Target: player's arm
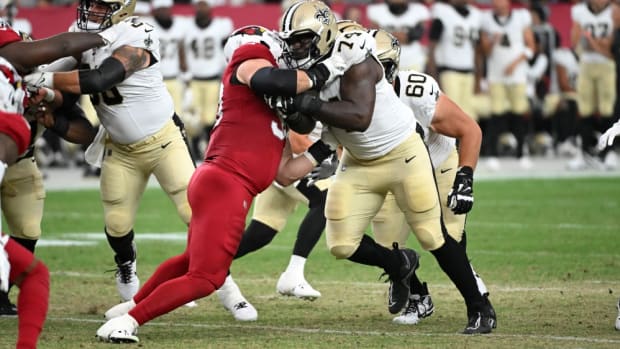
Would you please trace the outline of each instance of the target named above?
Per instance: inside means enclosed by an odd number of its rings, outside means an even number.
[[[429,34],[428,52],[427,59],[427,70],[428,74],[436,78],[438,73],[435,58],[435,53],[437,45],[442,35],[443,31],[443,24],[439,18],[435,18],[431,23]]]
[[[480,128],[477,123],[446,95],[441,94],[437,102],[433,119],[430,126],[436,132],[440,134],[455,138],[459,141],[459,146],[458,150],[459,156],[459,167],[467,166],[475,169],[479,157],[479,153],[482,140],[482,133]]]
[[[313,83],[306,72],[301,70],[283,69],[276,68],[268,60],[260,58],[245,60],[237,67],[235,77],[241,83],[248,86],[253,90],[262,95],[285,96],[292,96],[305,91],[313,87]]]
[[[28,71],[37,66],[51,62],[63,57],[70,56],[76,56],[89,49],[105,45],[105,40],[101,35],[93,33],[62,33],[46,39],[33,41],[25,41],[15,42],[0,48],[0,55],[10,62],[20,71]]]
[[[570,82],[569,76],[566,68],[560,64],[556,64],[555,66],[556,74],[560,91],[564,93],[571,92],[575,92]]]
[[[369,127],[372,117],[376,96],[376,84],[382,77],[381,67],[373,57],[369,56],[363,62],[352,66],[345,72],[340,81],[340,92],[341,100],[326,102],[321,101],[318,96],[311,94],[303,94],[295,99],[295,107],[301,112],[311,116],[325,124],[352,131],[364,132]]]
[[[293,154],[300,154],[307,150],[312,144],[312,142],[308,136],[309,135],[303,135],[290,130],[289,131],[287,136],[290,143]]]
[[[498,34],[492,35],[486,31],[482,30],[480,33],[481,49],[483,55],[488,57],[491,53],[495,44],[496,44],[500,37]]]
[[[570,39],[571,47],[574,50],[578,47],[580,40],[582,36],[582,28],[581,26],[578,22],[574,21],[571,27],[570,35]]]
[[[276,177],[276,182],[283,186],[287,186],[304,177],[315,167],[332,154],[335,150],[321,140],[316,141],[305,151],[303,151],[301,156],[293,157],[293,150],[289,139],[287,137],[287,141],[283,151],[281,160]]]
[[[598,38],[594,38],[591,33],[587,32],[585,37],[588,42],[589,46],[595,51],[607,57],[607,58],[614,59],[614,57],[611,51],[612,40],[612,36]]]

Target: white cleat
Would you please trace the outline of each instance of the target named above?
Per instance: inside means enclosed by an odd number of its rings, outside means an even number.
[[[138,327],[139,326],[136,320],[128,314],[126,314],[109,320],[98,329],[96,333],[96,337],[105,342],[120,343],[135,343],[139,342],[139,338],[136,336]]]
[[[192,308],[197,307],[198,304],[194,301],[191,301],[185,304],[185,306],[189,308]]]
[[[316,299],[321,297],[321,293],[313,288],[305,279],[303,276],[297,276],[290,273],[285,272],[281,274],[276,287],[277,292],[282,295],[289,296],[293,296],[301,299],[313,301]]]
[[[241,293],[239,288],[230,275],[227,276],[224,284],[216,292],[219,299],[222,304],[233,316],[238,321],[256,321],[258,317],[257,311],[251,303],[249,303]]]
[[[106,320],[109,320],[126,314],[136,306],[136,303],[135,303],[132,298],[131,300],[118,304],[112,307],[105,312],[104,316]]]
[[[393,317],[393,322],[398,324],[407,325],[413,325],[417,324],[420,320],[416,309],[412,307],[408,306],[400,315],[394,318]]]
[[[615,322],[615,329],[619,331],[620,331],[620,298],[617,303],[618,315]]]
[[[131,300],[138,291],[140,286],[140,282],[138,277],[136,273],[136,260],[128,261],[122,264],[117,265],[116,278],[117,289],[122,300],[127,301]]]

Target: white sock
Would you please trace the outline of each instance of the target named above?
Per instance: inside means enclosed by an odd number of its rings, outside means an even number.
[[[287,267],[286,272],[290,272],[304,276],[304,270],[305,264],[307,259],[303,257],[295,255],[292,255],[290,259],[289,264]]]
[[[474,276],[478,287],[479,293],[483,296],[485,296],[489,294],[488,290],[484,282],[481,278],[475,271],[473,267],[474,266],[470,264]]]

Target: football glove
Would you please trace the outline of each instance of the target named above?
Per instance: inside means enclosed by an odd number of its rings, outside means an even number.
[[[472,208],[474,199],[473,196],[473,169],[468,166],[463,166],[458,169],[452,188],[449,193],[448,196],[447,206],[456,214],[464,214],[469,212]]]
[[[607,147],[612,145],[616,136],[620,135],[620,121],[619,121],[615,123],[604,133],[604,134],[600,136],[598,143],[597,148],[600,151],[604,150]]]
[[[10,264],[8,259],[8,255],[5,249],[5,246],[8,241],[9,237],[8,235],[4,235],[0,233],[0,291],[8,292],[9,286]]]
[[[337,155],[334,151],[331,156],[324,160],[309,173],[306,177],[308,178],[307,185],[309,187],[313,185],[317,181],[328,178],[335,174],[336,171],[339,164],[339,160]]]
[[[53,78],[55,74],[51,72],[37,71],[25,76],[23,80],[31,87],[41,88],[39,87],[54,88]]]
[[[343,58],[339,55],[334,55],[321,62],[316,64],[305,71],[306,73],[313,83],[312,90],[320,91],[324,85],[330,83],[339,76],[343,75],[347,66]]]

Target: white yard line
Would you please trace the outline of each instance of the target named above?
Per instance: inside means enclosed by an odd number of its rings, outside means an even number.
[[[322,334],[329,334],[347,336],[364,336],[373,337],[377,336],[406,337],[422,337],[435,336],[452,337],[457,336],[461,337],[464,335],[457,333],[445,333],[414,331],[392,332],[347,330],[323,329],[316,328],[294,327],[269,326],[245,324],[241,325],[233,324],[218,324],[174,323],[154,321],[156,322],[150,322],[145,326],[170,327],[201,328],[210,329],[222,329],[231,328],[248,329],[299,333]],[[486,336],[501,338],[530,339],[546,340],[562,342],[605,343],[614,344],[620,344],[620,340],[602,338],[567,336],[540,335],[520,334],[490,334]],[[105,321],[85,318],[63,317],[49,317],[48,321],[70,322],[81,323],[92,323],[99,324]]]

